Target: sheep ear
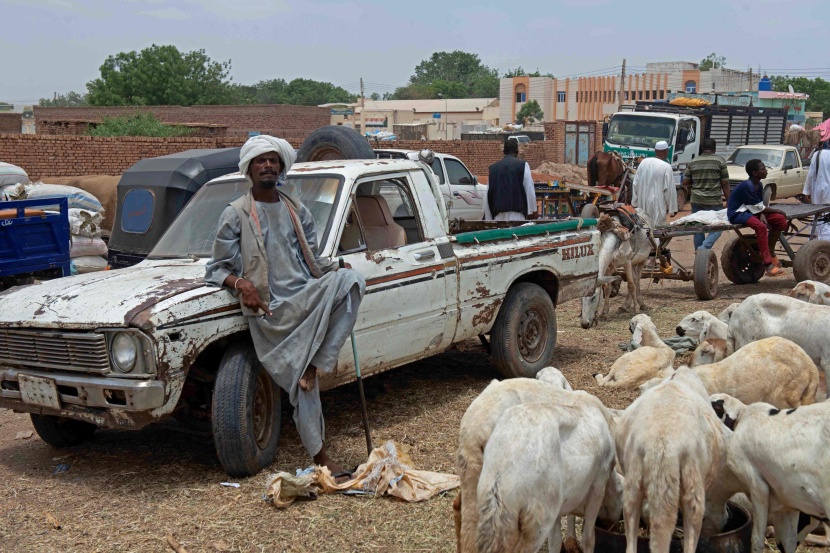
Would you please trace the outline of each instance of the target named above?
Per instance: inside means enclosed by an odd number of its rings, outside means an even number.
[[[632,339],[633,343],[638,344],[636,345],[641,345],[643,333],[641,326],[638,323],[633,331],[633,335]]]
[[[703,325],[701,332],[699,336],[699,341],[701,341],[705,340],[708,335],[710,328],[711,323],[707,320]]]

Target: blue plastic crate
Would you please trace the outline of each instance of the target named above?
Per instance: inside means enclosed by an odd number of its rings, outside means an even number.
[[[66,198],[41,198],[17,201],[0,202],[0,211],[15,210],[11,218],[0,218],[0,276],[7,276],[49,269],[61,269],[63,276],[70,275],[70,235],[68,215],[68,203]],[[47,214],[25,216],[26,208],[48,210]]]

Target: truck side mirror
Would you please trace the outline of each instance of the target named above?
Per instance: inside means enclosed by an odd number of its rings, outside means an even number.
[[[472,175],[473,185],[477,185],[478,183],[477,176],[473,175],[473,177]]]
[[[609,130],[609,123],[607,122],[603,122],[602,127],[602,135],[603,139],[607,138]]]
[[[689,134],[689,130],[685,128],[679,130],[677,143],[678,147],[684,147],[688,142]]]

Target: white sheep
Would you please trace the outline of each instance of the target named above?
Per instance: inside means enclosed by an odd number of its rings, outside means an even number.
[[[472,553],[476,551],[475,539],[478,522],[477,503],[477,488],[482,467],[484,449],[499,418],[505,410],[516,405],[533,402],[548,402],[553,404],[570,405],[593,396],[585,392],[572,392],[540,380],[523,378],[515,378],[499,382],[493,380],[470,405],[462,418],[459,433],[459,447],[457,455],[458,473],[460,477],[460,529],[458,530],[459,550],[465,553]]]
[[[561,517],[578,510],[583,514],[582,546],[585,553],[593,553],[595,540],[594,529],[609,479],[615,476],[614,467],[615,446],[610,427],[610,416],[598,399],[591,397],[570,406],[541,403],[522,404],[507,409],[499,419],[484,449],[483,466],[477,488],[478,515],[477,544],[479,553],[518,552],[535,553],[549,538],[549,551],[559,553],[562,544]]]
[[[796,299],[810,303],[822,305],[830,305],[830,286],[822,282],[806,280],[799,283],[791,290],[786,294]]]
[[[706,311],[697,311],[685,316],[676,327],[676,333],[680,336],[689,336],[699,341],[705,340],[709,338],[714,338],[727,339],[728,324]]]
[[[814,403],[819,379],[819,373],[814,363],[801,347],[789,340],[777,337],[771,337],[748,344],[730,356],[716,363],[696,366],[691,368],[698,376],[709,394],[724,393],[731,395],[746,403],[763,402],[771,403],[778,408],[789,408]],[[663,379],[655,378],[640,386],[641,393],[658,384]]]
[[[778,337],[769,337],[746,345],[730,356],[714,364],[697,366],[692,369],[699,377],[709,393],[726,393],[746,403],[752,403],[762,401],[772,404],[778,408],[790,408],[814,403],[819,379],[818,369],[810,358],[801,347],[789,340]]]
[[[726,307],[718,316],[718,319],[723,322],[728,324],[732,314],[737,307],[741,303],[735,302]]]
[[[648,500],[650,515],[650,552],[668,552],[679,506],[683,511],[683,553],[694,553],[700,535],[703,518],[705,492],[722,468],[726,458],[726,430],[712,411],[705,386],[691,369],[680,369],[672,376],[637,398],[625,411],[616,426],[616,443],[617,455],[624,475],[623,500],[627,553],[635,553],[641,512],[644,500]]]
[[[729,351],[728,343],[725,339],[717,338],[711,338],[702,340],[693,352],[689,364],[692,367],[716,363],[728,357],[733,352]]]
[[[550,366],[542,369],[535,375],[535,378],[540,381],[553,385],[564,390],[573,391],[573,389],[567,379],[563,374],[563,373],[554,367]]]
[[[655,377],[668,376],[673,372],[673,365],[676,354],[674,350],[663,342],[658,335],[656,327],[648,315],[640,314],[632,318],[629,325],[634,343],[641,344],[639,348],[624,354],[617,359],[613,364],[607,375],[595,374],[594,378],[599,386],[604,387],[634,388]]]
[[[765,532],[771,507],[776,501],[792,509],[818,518],[827,519],[830,514],[830,451],[827,447],[827,438],[830,434],[830,402],[823,402],[782,411],[769,404],[760,402],[747,405],[726,394],[714,394],[709,399],[725,424],[734,430],[727,447],[731,468],[748,493],[753,508],[752,553],[760,553],[764,550]]]
[[[782,295],[765,293],[751,296],[742,302],[735,310],[731,316],[727,341],[730,348],[736,350],[751,342],[772,336],[778,336],[789,339],[800,346],[824,372],[827,382],[830,387],[830,342],[827,338],[827,329],[830,325],[830,306],[812,304]]]

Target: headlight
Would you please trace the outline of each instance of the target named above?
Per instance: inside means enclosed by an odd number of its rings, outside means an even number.
[[[111,345],[111,355],[114,366],[119,372],[126,373],[132,371],[136,363],[138,350],[136,342],[128,333],[120,332],[113,337]]]

